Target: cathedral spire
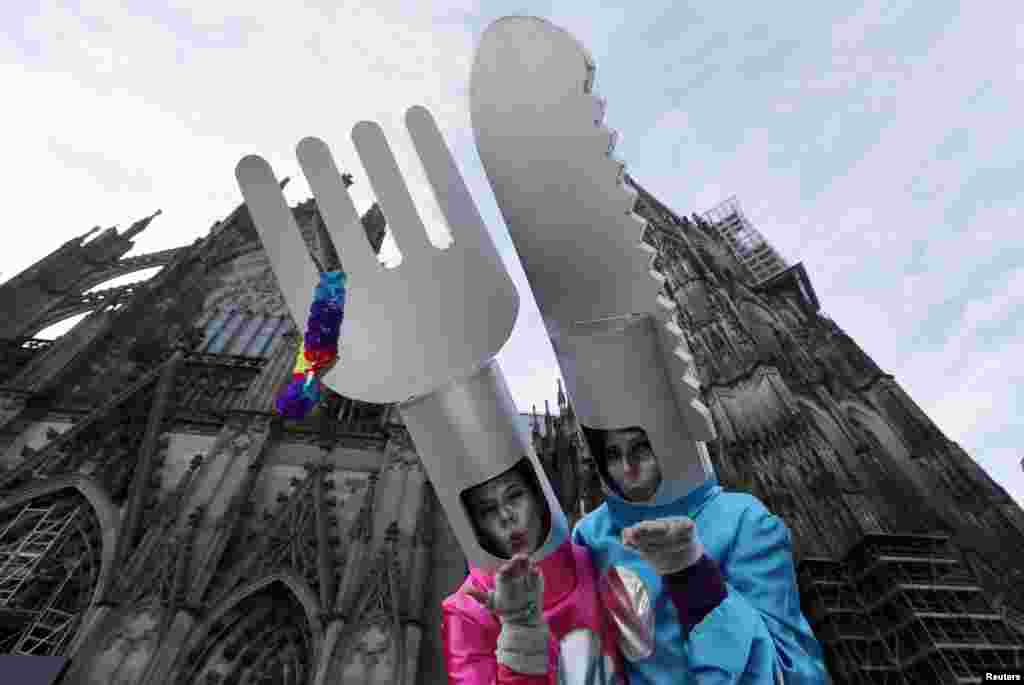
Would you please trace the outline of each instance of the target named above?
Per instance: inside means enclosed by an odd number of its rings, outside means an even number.
[[[379,478],[379,473],[373,472],[369,476],[364,500],[355,521],[352,526],[349,533],[349,537],[353,542],[358,541],[366,543],[371,539],[373,532],[374,501],[376,492],[376,485]]]
[[[136,222],[128,229],[120,236],[128,241],[146,229],[153,219],[162,214],[162,210],[159,209],[151,215]]]
[[[103,229],[97,225],[84,234],[80,236],[76,239],[77,244],[81,245],[86,240],[97,232]]]
[[[545,439],[550,439],[554,431],[554,419],[550,409],[550,405],[548,400],[545,400]]]

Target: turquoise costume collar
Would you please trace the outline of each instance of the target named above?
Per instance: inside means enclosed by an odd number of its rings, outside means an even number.
[[[632,503],[613,495],[606,496],[606,504],[613,519],[625,526],[629,526],[644,520],[648,520],[670,516],[687,516],[694,519],[710,500],[723,490],[715,477],[710,477],[705,482],[689,492],[683,497],[662,505],[650,505],[642,503]]]

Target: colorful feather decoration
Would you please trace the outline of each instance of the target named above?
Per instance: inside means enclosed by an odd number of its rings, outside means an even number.
[[[320,273],[320,281],[315,290],[303,342],[299,348],[292,374],[292,381],[276,398],[276,411],[285,418],[302,419],[319,403],[321,396],[319,377],[337,361],[339,332],[344,313],[346,274],[342,271],[326,271]]]

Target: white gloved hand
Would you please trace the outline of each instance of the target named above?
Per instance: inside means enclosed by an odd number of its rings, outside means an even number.
[[[704,548],[700,540],[693,520],[687,517],[668,517],[659,519],[644,521],[622,530],[622,543],[626,546],[635,549],[659,575],[664,576],[681,571],[695,564],[704,553]]]
[[[518,555],[498,568],[495,580],[495,590],[487,593],[468,587],[466,592],[496,615],[502,625],[497,646],[497,660],[518,673],[531,674],[545,674],[548,670],[548,645],[549,631],[542,612],[544,584],[542,575],[524,555]]]

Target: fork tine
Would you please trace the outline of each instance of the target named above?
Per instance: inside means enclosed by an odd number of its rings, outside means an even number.
[[[379,125],[373,122],[364,121],[357,124],[352,131],[352,139],[367,172],[373,189],[392,230],[395,241],[404,261],[433,248],[428,239],[425,228],[416,209],[393,154]]]
[[[291,211],[288,207],[270,166],[261,156],[249,155],[240,160],[236,167],[236,178],[281,290],[296,323],[301,326],[307,315],[312,301],[312,291],[318,280],[316,268]]]
[[[409,109],[406,114],[406,123],[418,154],[425,169],[429,182],[456,244],[462,239],[468,244],[460,247],[479,244],[482,239],[490,237],[485,224],[446,143],[432,115],[425,107],[417,105]]]
[[[357,211],[344,184],[334,159],[327,145],[321,140],[314,137],[306,137],[301,140],[295,149],[300,165],[313,193],[331,239],[338,249],[343,268],[355,279],[365,278],[369,274],[383,268],[372,250]]]

